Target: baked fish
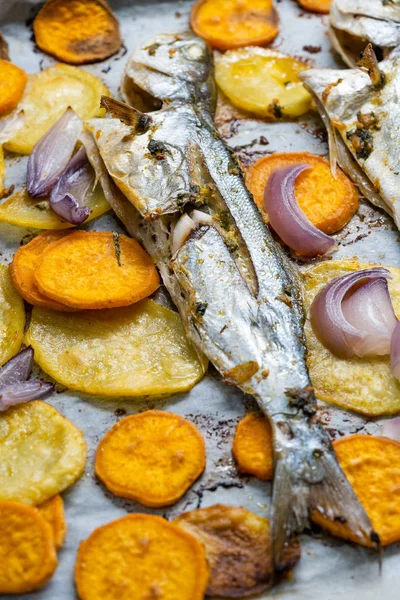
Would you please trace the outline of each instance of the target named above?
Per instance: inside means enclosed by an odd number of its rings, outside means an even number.
[[[400,84],[400,48],[394,50],[386,60],[378,63],[370,44],[364,53],[359,68],[345,70],[323,69],[311,69],[299,75],[306,87],[314,96],[319,111],[328,131],[331,160],[333,164],[337,162],[370,201],[390,214],[400,228],[400,153],[399,149],[400,129],[400,111],[398,101],[398,92]]]
[[[344,521],[361,540],[370,539],[378,545],[379,539],[336,460],[328,435],[315,420],[315,399],[306,367],[301,292],[294,270],[270,234],[245,186],[238,166],[214,127],[215,92],[212,57],[206,43],[190,34],[176,36],[162,35],[134,53],[128,62],[123,87],[126,97],[140,98],[141,107],[162,108],[146,114],[106,97],[103,103],[111,118],[90,120],[87,125],[107,170],[126,198],[111,196],[110,203],[132,236],[139,238],[156,262],[165,284],[182,317],[189,335],[199,350],[211,360],[228,384],[235,385],[254,397],[271,422],[274,436],[275,470],[273,493],[273,532],[275,561],[278,569],[284,547],[290,537],[307,526],[310,511],[320,510],[330,518]],[[98,161],[89,150],[89,159]]]
[[[373,45],[374,50],[380,58],[385,58],[389,52],[400,44],[400,2],[396,0],[332,0],[330,12],[330,37],[333,45],[344,61],[350,67],[355,67],[361,52],[369,42]]]

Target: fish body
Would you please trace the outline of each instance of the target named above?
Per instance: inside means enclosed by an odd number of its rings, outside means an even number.
[[[190,34],[178,36],[160,36],[134,53],[128,64],[123,88],[127,94],[130,79],[136,95],[142,90],[146,102],[162,101],[162,109],[148,115],[151,121],[146,132],[138,132],[117,118],[91,120],[88,125],[108,172],[128,199],[110,202],[132,235],[140,239],[156,262],[165,284],[182,316],[188,333],[197,348],[211,360],[227,382],[252,395],[271,422],[274,436],[275,470],[273,500],[274,546],[277,567],[287,539],[307,524],[310,511],[319,509],[331,518],[344,519],[361,540],[375,536],[368,518],[337,462],[327,434],[315,421],[315,399],[306,367],[301,290],[294,270],[264,224],[257,208],[245,186],[241,173],[230,152],[215,130],[213,115],[215,94],[210,50],[202,40]],[[172,251],[183,212],[188,216],[194,207],[207,213],[206,221],[187,233],[176,251]],[[160,144],[158,157],[148,151],[153,139]],[[157,179],[148,187],[149,173]],[[123,171],[115,165],[124,165]]]

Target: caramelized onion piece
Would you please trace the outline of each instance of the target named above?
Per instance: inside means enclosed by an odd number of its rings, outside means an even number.
[[[34,352],[31,346],[29,346],[21,351],[13,357],[0,368],[0,389],[6,386],[10,386],[16,383],[26,381],[31,373],[33,361]]]
[[[400,322],[397,322],[392,336],[391,343],[390,353],[391,363],[391,368],[393,376],[400,381]]]

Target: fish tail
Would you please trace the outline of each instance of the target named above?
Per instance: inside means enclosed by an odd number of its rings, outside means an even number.
[[[379,535],[374,531],[368,516],[353,490],[338,462],[327,434],[318,426],[316,428],[319,434],[319,449],[313,448],[307,439],[300,440],[300,444],[294,443],[292,448],[277,452],[275,467],[272,504],[273,516],[273,546],[275,566],[278,571],[283,565],[282,558],[285,548],[292,537],[302,532],[309,524],[310,515],[317,510],[331,520],[345,524],[362,545],[371,544],[378,550],[380,546]]]

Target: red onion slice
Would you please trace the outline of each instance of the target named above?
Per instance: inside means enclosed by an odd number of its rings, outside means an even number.
[[[0,389],[6,386],[14,385],[16,383],[26,381],[31,373],[34,353],[32,347],[29,346],[13,357],[0,368]]]
[[[392,336],[390,352],[391,366],[392,373],[394,377],[400,381],[400,322],[398,322],[395,328]]]
[[[53,125],[37,143],[34,147],[28,159],[26,187],[29,194],[35,198],[47,195],[67,166],[74,149],[83,126],[82,121],[72,109],[68,108],[58,121]]]
[[[36,380],[31,381],[26,381],[17,383],[0,389],[0,411],[4,411],[13,406],[48,396],[54,389],[54,384],[49,383]]]
[[[90,213],[90,209],[84,205],[86,196],[90,190],[92,190],[95,184],[95,173],[88,160],[83,146],[72,158],[64,172],[50,192],[50,203],[53,210],[60,217],[72,224],[77,225],[81,224],[86,220]]]
[[[272,227],[282,240],[293,250],[300,255],[306,257],[322,256],[336,249],[336,243],[332,238],[315,227],[307,218],[295,199],[294,187],[296,179],[301,172],[312,167],[306,164],[297,164],[278,168],[273,171],[265,187],[264,200],[264,206]]]
[[[388,419],[381,423],[381,435],[396,441],[400,442],[400,416],[392,419]]]
[[[349,358],[353,356],[369,356],[389,354],[391,340],[397,321],[390,298],[387,281],[392,276],[386,268],[375,268],[360,271],[343,276],[329,283],[315,298],[311,307],[311,323],[314,331],[321,343],[339,358]]]

